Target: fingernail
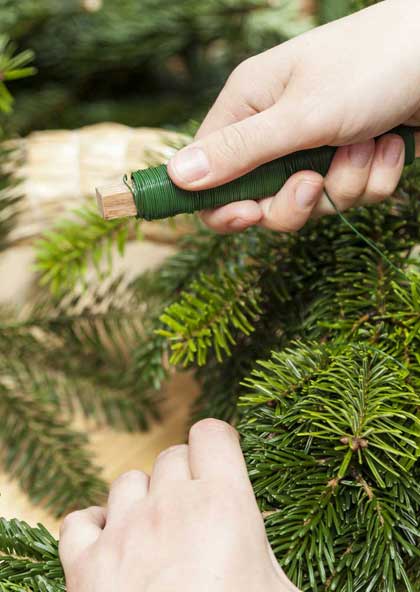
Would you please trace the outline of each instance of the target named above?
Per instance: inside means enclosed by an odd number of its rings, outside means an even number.
[[[245,220],[241,218],[234,218],[229,224],[229,229],[237,231],[246,229],[249,225],[249,223]]]
[[[390,167],[395,167],[399,162],[401,158],[404,146],[402,138],[391,137],[386,139],[384,143],[383,152],[383,160],[386,165]]]
[[[179,178],[181,180],[188,183],[197,181],[207,176],[210,171],[209,162],[203,150],[196,147],[188,147],[179,151],[171,160],[171,165],[174,171]]]
[[[304,209],[308,208],[312,206],[317,202],[320,192],[320,188],[319,184],[315,184],[311,182],[307,181],[303,181],[298,185],[295,196],[297,205],[301,208]]]
[[[373,153],[373,144],[370,142],[362,142],[364,143],[359,143],[349,146],[349,156],[351,164],[355,167],[360,168],[365,168],[367,165]]]

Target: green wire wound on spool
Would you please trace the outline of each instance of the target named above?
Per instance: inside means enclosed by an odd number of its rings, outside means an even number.
[[[166,164],[134,172],[131,176],[133,197],[136,205],[137,215],[140,219],[151,220],[162,219],[180,214],[215,208],[236,201],[251,199],[260,199],[274,195],[294,173],[304,170],[313,170],[325,176],[330,166],[337,149],[336,147],[327,146],[318,148],[297,152],[267,163],[261,166],[239,178],[224,185],[199,191],[187,191],[176,186],[168,175]],[[389,132],[400,135],[405,143],[405,165],[411,164],[415,159],[415,139],[413,130],[405,126],[400,126]]]

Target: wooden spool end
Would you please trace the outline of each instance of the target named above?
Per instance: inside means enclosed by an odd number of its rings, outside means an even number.
[[[105,220],[110,220],[119,218],[137,216],[137,211],[133,196],[128,187],[124,184],[100,187],[96,189],[97,201],[100,213]]]
[[[96,189],[97,200],[100,213],[105,220],[109,220],[127,217],[133,217],[137,215],[137,211],[133,196],[130,190],[124,183],[117,185],[100,187]],[[415,154],[416,158],[420,158],[420,130],[415,133],[415,139],[416,149]]]

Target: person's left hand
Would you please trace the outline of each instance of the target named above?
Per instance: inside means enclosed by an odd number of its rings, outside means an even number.
[[[172,447],[160,454],[155,463],[151,478],[139,471],[127,472],[113,483],[106,508],[95,507],[70,514],[64,521],[61,531],[60,554],[65,572],[68,592],[198,592],[297,592],[297,588],[290,582],[277,564],[266,537],[263,521],[255,500],[236,432],[226,423],[216,420],[203,420],[190,429],[189,444]]]

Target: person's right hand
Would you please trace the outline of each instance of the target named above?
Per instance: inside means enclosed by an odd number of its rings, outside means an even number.
[[[387,135],[375,143],[371,138],[384,133],[403,122],[420,126],[420,2],[416,0],[385,0],[375,6],[307,33],[244,62],[233,72],[202,125],[193,144],[179,151],[169,163],[168,170],[174,183],[188,190],[199,190],[220,185],[236,178],[264,163],[298,150],[325,145],[340,146],[325,181],[325,188],[341,211],[355,205],[376,203],[393,193],[401,175],[404,161],[404,144],[399,136]],[[255,224],[282,231],[298,230],[312,214],[316,216],[334,211],[323,193],[324,180],[319,174],[304,170],[290,178],[277,196],[259,201],[236,202],[203,214],[204,222],[219,232],[238,231]]]
[[[106,508],[94,507],[70,514],[63,523],[60,540],[60,555],[65,573],[68,592],[299,592],[282,571],[267,540],[262,517],[257,505],[236,431],[220,420],[208,419],[195,424],[190,431],[188,444],[169,448],[157,458],[150,478],[139,470],[126,473],[113,483]]]

